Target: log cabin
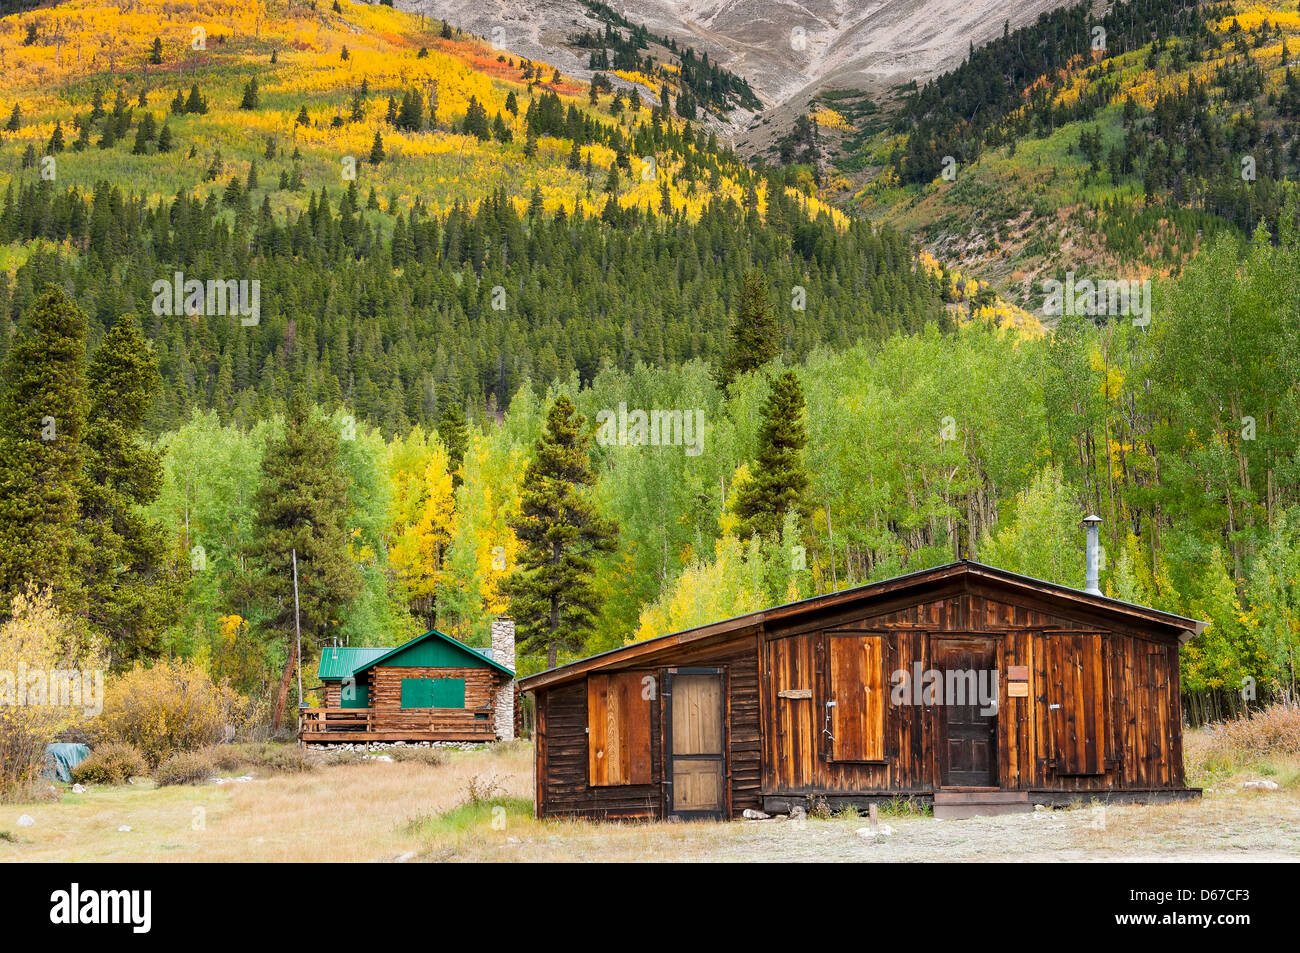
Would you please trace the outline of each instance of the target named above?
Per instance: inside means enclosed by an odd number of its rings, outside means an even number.
[[[325,706],[300,710],[299,738],[304,744],[407,741],[487,742],[514,738],[514,624],[504,617],[493,622],[491,648],[473,648],[435,629],[395,647],[362,647],[328,646],[323,650],[318,669]]]
[[[627,645],[529,677],[519,683],[535,700],[535,805],[537,816],[637,819],[733,818],[748,810],[777,813],[824,804],[834,810],[907,797],[932,806],[938,818],[1009,812],[1089,800],[1143,802],[1200,796],[1184,786],[1179,647],[1206,627],[1202,622],[1106,597],[1095,586],[1095,567],[1089,566],[1089,591],[1065,587],[965,560]]]

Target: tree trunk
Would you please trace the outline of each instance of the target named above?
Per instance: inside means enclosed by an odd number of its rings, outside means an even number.
[[[287,705],[287,698],[294,670],[295,656],[294,636],[290,634],[287,639],[287,656],[280,682],[273,714],[272,726],[277,732],[281,726],[285,709]]]

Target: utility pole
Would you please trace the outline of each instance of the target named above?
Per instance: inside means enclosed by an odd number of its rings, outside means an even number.
[[[298,576],[296,558],[296,547],[291,551],[293,572],[293,582],[295,609],[295,631],[297,650],[297,680],[299,696],[299,707],[301,708],[303,704],[302,677],[301,672],[301,634],[300,629],[299,606]]]

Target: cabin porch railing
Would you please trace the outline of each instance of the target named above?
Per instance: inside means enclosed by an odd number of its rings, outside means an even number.
[[[299,734],[316,733],[428,732],[461,735],[481,735],[486,741],[496,737],[492,707],[470,709],[386,709],[364,708],[300,708]]]

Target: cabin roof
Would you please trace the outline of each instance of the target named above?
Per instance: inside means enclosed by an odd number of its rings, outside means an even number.
[[[1034,593],[1057,602],[1064,608],[1081,608],[1126,619],[1131,623],[1163,626],[1178,633],[1180,644],[1201,633],[1208,623],[1015,573],[967,560],[963,560],[865,585],[813,597],[634,643],[568,663],[521,680],[519,686],[522,691],[529,691],[578,678],[587,672],[613,666],[680,645],[707,638],[739,636],[769,621],[788,621],[801,615],[872,601],[958,579],[985,581],[1008,588]]]
[[[368,647],[328,646],[322,650],[318,668],[318,677],[322,679],[341,679],[351,676],[358,667],[391,651],[390,647]]]
[[[465,656],[466,667],[477,667],[490,666],[513,678],[515,672],[493,659],[491,648],[480,648],[469,646],[435,629],[432,629],[396,647],[328,647],[323,650],[317,674],[322,679],[341,679],[356,675],[386,661],[391,661],[401,654],[430,640],[440,647],[450,647],[454,654]]]

